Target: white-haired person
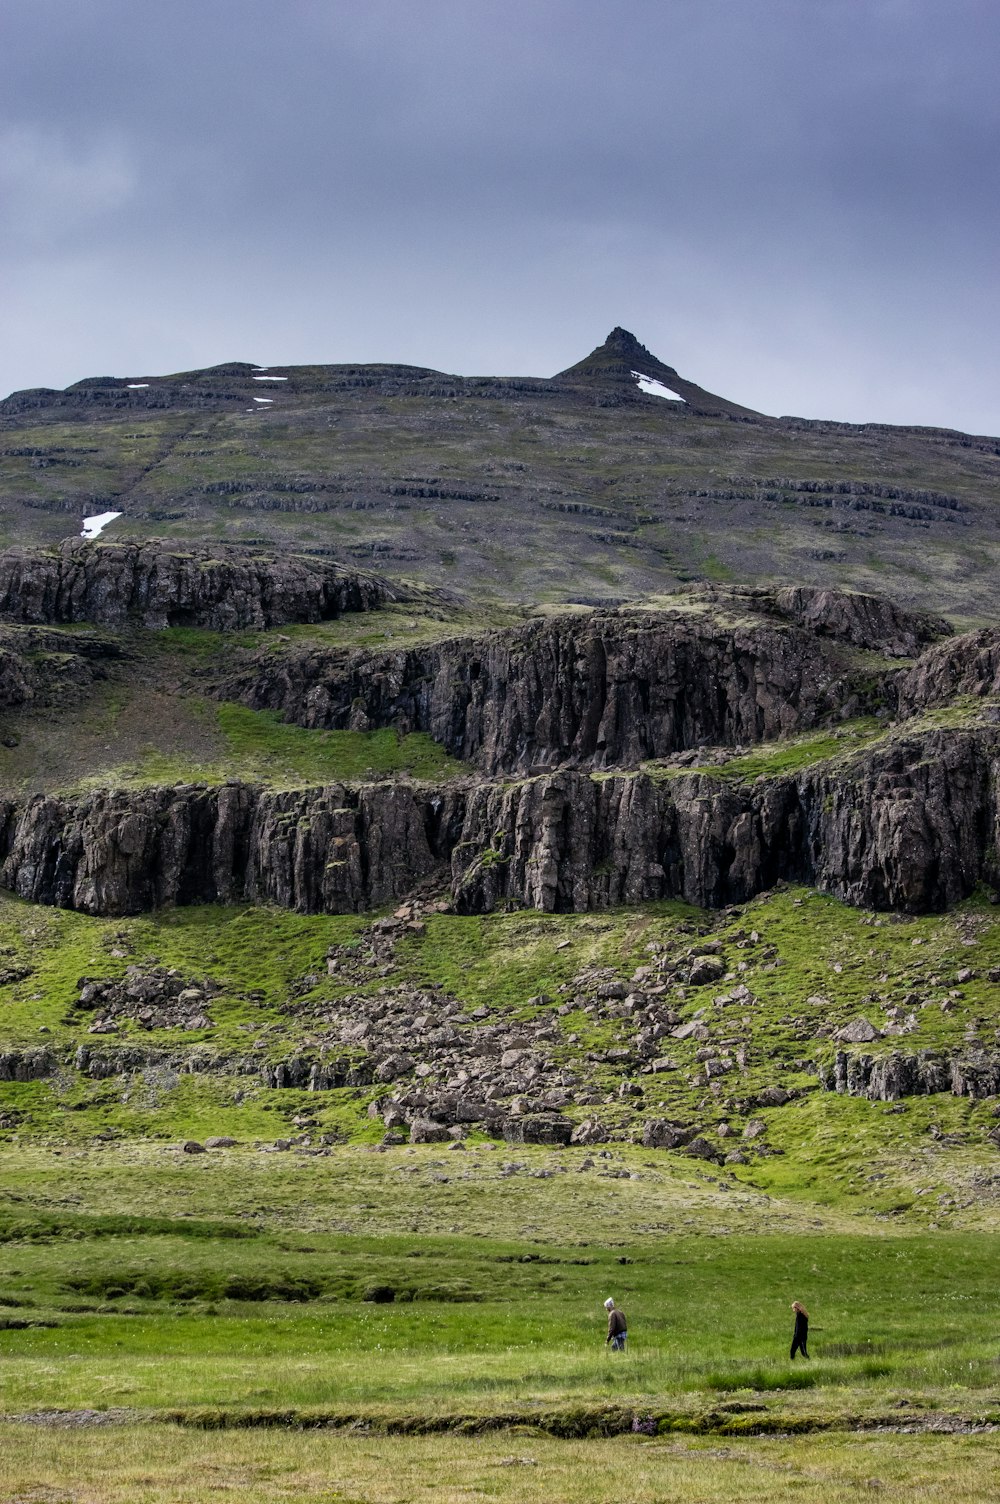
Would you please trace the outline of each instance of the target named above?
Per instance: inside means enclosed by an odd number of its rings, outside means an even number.
[[[619,1352],[625,1351],[627,1336],[627,1324],[625,1314],[621,1309],[616,1306],[614,1299],[609,1297],[604,1303],[604,1307],[608,1314],[608,1325],[606,1345],[610,1345],[612,1351]]]

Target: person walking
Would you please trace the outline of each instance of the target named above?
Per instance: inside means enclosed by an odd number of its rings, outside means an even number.
[[[794,1328],[790,1357],[793,1361],[799,1351],[804,1359],[808,1359],[807,1345],[808,1331],[808,1312],[800,1302],[792,1302],[792,1310],[794,1314]]]
[[[625,1351],[627,1335],[627,1325],[625,1313],[616,1306],[613,1298],[609,1298],[603,1303],[608,1315],[608,1327],[606,1345],[610,1345],[612,1351],[619,1352]]]

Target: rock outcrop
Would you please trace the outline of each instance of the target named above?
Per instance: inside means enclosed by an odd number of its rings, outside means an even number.
[[[427,732],[455,756],[475,763],[486,773],[535,771],[561,764],[601,768],[626,767],[704,745],[731,745],[775,738],[872,707],[882,693],[877,675],[857,673],[849,645],[875,641],[883,653],[910,654],[948,628],[933,618],[914,615],[872,597],[803,589],[784,591],[710,592],[680,600],[672,612],[598,611],[587,617],[553,617],[516,628],[399,651],[346,652],[312,649],[260,654],[225,679],[222,692],[257,709],[271,709],[306,727],[367,729],[388,726]]]
[[[54,1051],[44,1048],[16,1048],[0,1051],[0,1081],[16,1081],[21,1082],[45,1079],[55,1072],[60,1062],[59,1057]]]
[[[898,682],[898,705],[900,714],[908,716],[951,701],[960,695],[978,699],[1000,696],[1000,632],[995,628],[982,628],[939,644],[926,652]]]
[[[309,912],[358,912],[402,895],[450,860],[453,900],[463,912],[486,912],[506,905],[567,913],[678,896],[706,908],[743,901],[783,880],[811,883],[853,904],[911,912],[939,910],[968,895],[979,880],[995,881],[1000,729],[984,728],[893,737],[848,761],[747,784],[694,772],[659,781],[644,774],[601,776],[566,771],[518,781],[454,785],[437,792],[394,783],[277,793],[241,784],[95,793],[74,801],[43,795],[0,805],[0,882],[23,898],[106,915],[194,902],[265,902]]]
[[[659,783],[643,775],[595,779],[575,773],[476,787],[469,795],[460,843],[452,853],[453,887],[460,908],[482,913],[507,904],[551,911],[576,911],[678,896],[705,908],[743,901],[783,880],[811,883],[853,904],[912,912],[941,909],[967,895],[981,878],[992,876],[992,849],[998,813],[994,773],[1000,735],[986,730],[932,733],[891,741],[834,770],[824,767],[746,785],[695,773]]]
[[[310,912],[353,912],[375,907],[410,890],[447,852],[436,849],[448,828],[452,795],[421,796],[404,787],[384,783],[353,790],[337,785],[294,793],[273,793],[235,782],[218,788],[183,786],[131,792],[102,791],[75,801],[40,795],[19,806],[0,802],[0,883],[24,899],[100,914],[121,914],[196,902],[257,902]]]
[[[95,680],[106,678],[106,663],[124,656],[121,644],[108,636],[30,627],[14,627],[0,624],[0,710],[31,704],[63,703],[78,696]]]
[[[945,1093],[980,1100],[1000,1094],[1000,1053],[967,1049],[962,1051],[925,1050],[909,1054],[898,1051],[877,1055],[854,1052],[838,1052],[831,1068],[821,1079],[826,1088],[844,1094],[879,1101],[895,1101],[904,1097]]]
[[[773,598],[780,613],[821,637],[828,637],[895,658],[913,657],[941,638],[951,637],[952,628],[939,616],[907,610],[884,598],[861,593],[797,586],[778,590]]]
[[[29,665],[15,643],[11,642],[6,634],[0,632],[0,709],[24,704],[33,700],[35,692],[34,676]]]
[[[157,629],[173,626],[192,626],[218,630],[253,629],[332,619],[346,612],[371,610],[389,600],[405,598],[403,589],[376,577],[345,571],[329,561],[286,555],[267,557],[232,547],[179,549],[155,543],[105,544],[75,540],[56,550],[10,550],[0,553],[0,617],[15,622],[42,624],[89,622],[116,628],[135,626]]]

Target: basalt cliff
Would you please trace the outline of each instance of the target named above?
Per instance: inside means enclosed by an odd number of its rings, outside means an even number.
[[[272,631],[262,646],[239,646],[200,672],[202,693],[317,731],[424,733],[462,766],[439,786],[412,779],[326,784],[283,791],[244,781],[7,794],[0,803],[0,882],[23,898],[104,915],[201,902],[272,903],[304,912],[362,912],[400,898],[432,876],[447,884],[459,913],[518,907],[569,913],[678,897],[707,909],[741,902],[784,881],[811,884],[852,904],[917,913],[947,907],[995,876],[999,801],[995,704],[998,647],[989,631],[955,637],[945,621],[869,597],[823,590],[713,589],[683,593],[657,607],[543,615],[516,625],[397,648],[321,646]],[[29,626],[7,626],[0,644],[0,670],[7,707],[48,696],[67,677],[73,689],[137,649],[136,640],[80,631],[82,620],[139,626],[225,619],[269,627],[374,609],[395,596],[392,586],[293,561],[180,559],[150,545],[141,551],[86,545],[52,557],[0,559],[0,576]]]

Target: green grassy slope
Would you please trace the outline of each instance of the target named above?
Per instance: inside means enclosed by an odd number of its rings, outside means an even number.
[[[995,603],[992,577],[1000,550],[996,445],[925,430],[729,421],[680,413],[653,399],[619,408],[560,392],[456,386],[449,396],[368,387],[328,390],[306,378],[274,392],[272,407],[254,412],[185,410],[179,393],[172,409],[31,412],[0,418],[0,542],[54,541],[77,533],[83,513],[112,508],[125,514],[108,535],[249,541],[331,550],[341,558],[458,590],[469,599],[564,600],[641,595],[694,579],[822,582],[892,592],[898,599],[983,619]]]
[[[459,1000],[461,1027],[475,1026],[474,1010],[486,1004],[492,1023],[547,1024],[554,1037],[546,1048],[591,1094],[591,1104],[566,1109],[575,1121],[594,1116],[625,1140],[648,1118],[664,1116],[697,1126],[720,1150],[745,1149],[748,1161],[727,1171],[748,1184],[823,1207],[887,1213],[918,1226],[968,1224],[992,1215],[995,1104],[937,1095],[884,1104],[836,1096],[819,1085],[837,1049],[831,1031],[861,1014],[882,1029],[894,1018],[910,1020],[904,1032],[863,1047],[870,1052],[996,1048],[1000,1003],[990,973],[1000,968],[1000,921],[991,905],[973,899],[950,914],[902,920],[853,910],[805,890],[786,890],[715,916],[674,903],[602,915],[428,915],[424,933],[398,941],[390,961],[359,986],[352,972],[325,974],[329,946],[356,947],[367,930],[364,918],[296,915],[278,911],[194,907],[141,918],[101,920],[66,911],[36,909],[8,898],[0,902],[0,986],[6,1047],[52,1049],[68,1060],[80,1044],[115,1050],[134,1045],[165,1063],[95,1081],[68,1069],[47,1080],[2,1083],[5,1133],[85,1144],[99,1134],[168,1138],[228,1133],[246,1142],[295,1135],[298,1119],[315,1145],[326,1134],[364,1144],[381,1137],[381,1122],[366,1111],[385,1087],[344,1087],[317,1093],[264,1086],[257,1067],[294,1056],[347,1058],[362,1053],[323,1020],[346,998],[359,1010],[386,989],[431,988]],[[675,987],[667,998],[682,1020],[703,1019],[715,1053],[744,1064],[709,1079],[699,1039],[662,1041],[675,1068],[645,1075],[607,1055],[632,1037],[629,1019],[575,1005],[580,969],[599,968],[626,978],[653,954],[680,955],[706,937],[720,945],[729,978],[707,987]],[[92,1038],[93,1010],[77,1005],[79,977],[120,978],[128,966],[174,968],[188,983],[213,982],[208,1027],[150,1029],[126,1017],[112,1038]],[[767,1122],[767,1136],[751,1148],[741,1139],[745,1123],[759,1116]],[[775,1083],[793,1095],[784,1107],[753,1105]],[[722,1002],[739,982],[748,988],[752,1001]],[[208,1067],[189,1074],[183,1062],[206,1056]],[[622,1096],[623,1080],[638,1088]]]

